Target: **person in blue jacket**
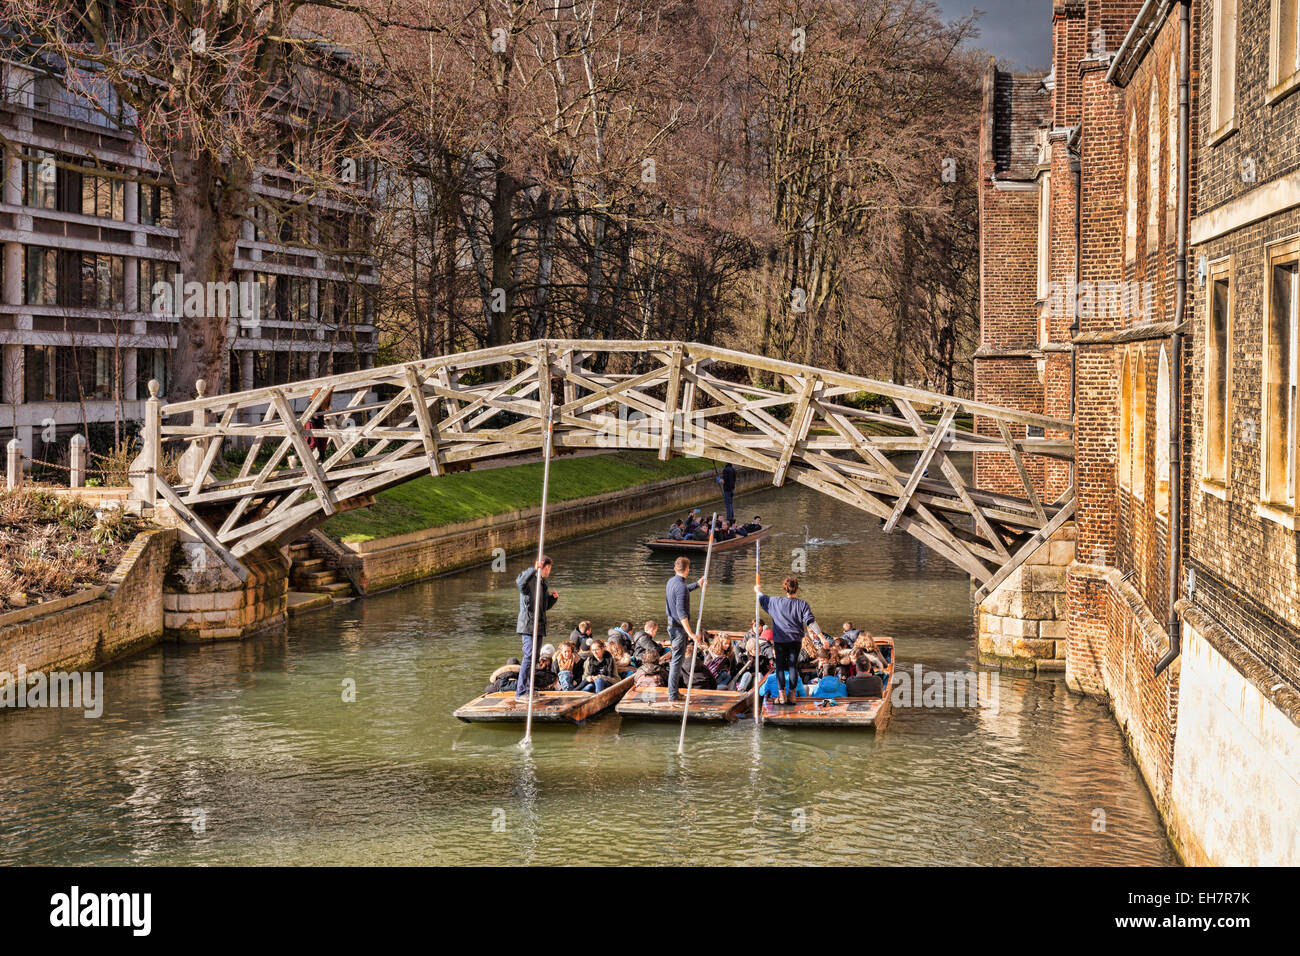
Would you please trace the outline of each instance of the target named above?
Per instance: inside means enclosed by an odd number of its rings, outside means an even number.
[[[515,580],[519,593],[519,611],[517,621],[517,632],[521,640],[523,651],[515,694],[517,700],[527,698],[530,686],[530,673],[535,661],[536,645],[544,641],[547,631],[546,613],[558,599],[558,592],[547,589],[547,581],[552,571],[553,563],[549,556],[542,556],[533,566],[524,570]],[[540,575],[543,600],[539,615],[534,602],[538,586],[538,575]],[[536,643],[533,635],[535,618],[537,623]]]
[[[778,704],[792,704],[798,689],[792,685],[787,695],[786,686],[787,670],[797,675],[799,653],[805,632],[810,631],[820,639],[822,632],[808,603],[797,596],[799,581],[793,577],[786,577],[781,585],[785,596],[771,597],[762,593],[760,586],[756,584],[754,589],[759,598],[761,609],[772,617],[773,645],[776,662],[776,676],[779,692]],[[797,683],[796,679],[791,679],[791,685]]]

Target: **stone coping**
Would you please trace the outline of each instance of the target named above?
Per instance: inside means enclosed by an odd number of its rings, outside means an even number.
[[[39,617],[60,612],[91,602],[104,596],[109,591],[105,584],[80,591],[64,597],[18,609],[0,615],[0,629],[24,623]]]
[[[1283,681],[1263,662],[1237,641],[1206,611],[1188,598],[1181,598],[1174,607],[1183,622],[1193,628],[1279,711],[1300,728],[1300,693]]]

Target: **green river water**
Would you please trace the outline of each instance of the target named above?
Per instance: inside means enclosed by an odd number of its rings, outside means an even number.
[[[1178,862],[1119,730],[1103,704],[1068,693],[1063,681],[997,674],[980,708],[899,707],[883,732],[758,728],[748,719],[729,726],[691,725],[684,759],[676,756],[677,726],[629,722],[611,714],[579,728],[537,726],[531,751],[518,748],[522,726],[460,724],[450,712],[482,691],[489,671],[517,652],[515,575],[531,558],[512,555],[505,574],[484,566],[298,618],[281,634],[203,647],[164,646],[106,669],[104,716],[88,720],[78,711],[11,711],[0,720],[0,860],[9,864],[754,864],[1168,864]],[[896,639],[899,668],[965,672],[976,668],[967,577],[904,535],[882,536],[877,520],[793,485],[740,497],[737,510],[776,526],[764,543],[764,581],[775,587],[808,535],[826,540],[808,547],[802,590],[829,631],[845,619]],[[637,546],[667,521],[655,520],[554,547],[552,635],[563,636],[582,617],[595,621],[598,634],[621,619],[661,619],[670,560]],[[753,550],[715,556],[704,626],[747,627],[753,606]],[[343,701],[346,680],[356,681],[356,702]]]

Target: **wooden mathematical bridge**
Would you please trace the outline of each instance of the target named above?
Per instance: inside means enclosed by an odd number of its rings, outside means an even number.
[[[792,480],[881,518],[885,530],[906,532],[969,573],[986,594],[1073,514],[1073,488],[1053,502],[1041,501],[1030,478],[1037,458],[1072,460],[1071,424],[1058,419],[710,346],[670,341],[546,341],[516,344],[252,390],[162,404],[151,382],[142,453],[132,467],[135,498],[166,507],[242,579],[247,575],[241,558],[263,545],[282,546],[335,513],[368,504],[377,492],[424,474],[440,475],[487,459],[541,452],[548,422],[557,448],[652,448],[663,460],[675,455],[698,456],[770,473],[775,486]],[[1008,455],[1023,481],[1023,497],[976,490],[950,457],[963,451]],[[180,452],[180,481],[170,485],[159,476],[158,463]],[[241,467],[226,466],[223,449],[246,450]]]

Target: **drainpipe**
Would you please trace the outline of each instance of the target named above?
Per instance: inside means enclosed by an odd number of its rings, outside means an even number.
[[[1070,421],[1074,426],[1077,441],[1077,347],[1073,342],[1080,332],[1080,289],[1082,252],[1081,247],[1081,156],[1078,143],[1081,138],[1082,118],[1067,140],[1067,149],[1073,173],[1075,198],[1074,223],[1074,287],[1072,321],[1070,328],[1071,348],[1070,358],[1071,362]],[[1077,485],[1076,460],[1072,457],[1070,461],[1070,476],[1072,485]]]
[[[1187,290],[1187,230],[1189,203],[1189,176],[1188,172],[1190,127],[1189,98],[1190,20],[1189,0],[1181,0],[1179,7],[1179,149],[1176,225],[1177,230],[1174,327],[1171,337],[1169,424],[1169,520],[1168,631],[1169,650],[1155,666],[1154,675],[1158,676],[1180,655],[1181,633],[1179,617],[1175,609],[1178,598],[1181,563],[1181,490],[1182,486],[1181,471],[1182,331]]]

